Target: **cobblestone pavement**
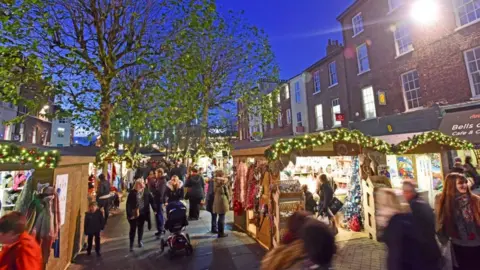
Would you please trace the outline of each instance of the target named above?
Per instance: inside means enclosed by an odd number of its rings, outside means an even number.
[[[151,269],[174,270],[227,270],[231,269],[240,270],[258,269],[261,259],[265,252],[255,241],[243,233],[228,231],[229,237],[217,240],[216,236],[208,233],[210,217],[209,213],[202,211],[201,220],[191,222],[188,231],[191,237],[194,248],[193,256],[184,256],[180,254],[170,261],[166,253],[160,253],[159,242],[154,235],[154,231],[146,231],[144,238],[145,247],[141,248],[136,248],[134,252],[128,252],[128,224],[123,211],[110,218],[106,229],[102,236],[102,257],[98,258],[93,254],[89,257],[84,253],[79,254],[72,265],[68,269],[72,270],[91,269],[111,270],[124,269]],[[357,239],[338,243],[338,253],[335,258],[335,270],[363,270],[369,269],[376,270],[385,269],[383,245],[368,239]],[[231,213],[227,218],[228,223],[232,221]]]

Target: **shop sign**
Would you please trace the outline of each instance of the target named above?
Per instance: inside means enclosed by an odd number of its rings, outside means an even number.
[[[344,121],[345,119],[345,114],[341,113],[337,114],[335,114],[336,121]]]
[[[66,206],[67,199],[68,185],[68,174],[64,174],[60,175],[57,175],[56,178],[55,185],[55,189],[58,195],[59,201],[60,221],[62,226],[65,222]]]
[[[384,91],[378,91],[378,101],[379,105],[387,105],[386,98],[386,92]]]
[[[445,134],[461,138],[462,139],[467,140],[473,143],[480,143],[480,109],[475,110],[463,111],[459,112],[447,113],[443,118],[439,130]]]

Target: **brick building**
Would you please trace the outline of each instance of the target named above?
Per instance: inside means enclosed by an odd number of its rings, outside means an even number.
[[[305,83],[307,100],[308,113],[308,117],[310,132],[316,132],[348,125],[348,108],[347,83],[345,73],[345,60],[343,56],[343,47],[337,40],[333,41],[329,40],[326,50],[326,56],[315,63],[305,70],[308,78]],[[336,114],[343,114],[347,117],[343,122],[336,119]]]
[[[286,82],[284,82],[279,85],[280,94],[276,96],[271,96],[272,100],[272,103],[275,108],[279,108],[279,111],[277,121],[272,122],[274,123],[267,124],[267,128],[266,128],[264,133],[264,137],[278,137],[292,135],[291,103],[290,102],[289,84]]]
[[[348,82],[349,104],[349,119],[354,122],[350,126],[372,135],[379,135],[390,133],[418,132],[438,128],[438,120],[445,112],[443,105],[469,102],[465,106],[471,109],[474,105],[470,101],[480,97],[480,29],[480,7],[474,5],[472,1],[437,0],[437,21],[430,24],[419,23],[410,15],[415,1],[403,0],[357,0],[337,18],[342,25],[345,47],[344,51],[346,76]],[[425,14],[436,9],[424,9]]]

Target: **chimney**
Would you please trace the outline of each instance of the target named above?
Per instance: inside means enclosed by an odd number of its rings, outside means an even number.
[[[342,48],[342,44],[340,44],[338,40],[334,40],[328,39],[328,42],[326,50],[327,55],[329,55],[334,52],[338,49]]]

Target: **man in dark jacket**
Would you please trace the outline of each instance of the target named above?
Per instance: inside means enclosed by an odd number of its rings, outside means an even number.
[[[419,197],[414,184],[408,181],[404,181],[403,186],[403,195],[405,199],[410,205],[411,211],[412,211],[414,231],[416,235],[417,241],[420,246],[419,250],[423,253],[421,257],[427,264],[433,266],[427,269],[440,269],[442,258],[442,256],[435,237],[435,216],[433,211],[429,204]]]
[[[198,169],[199,168],[195,167],[191,170],[191,174],[187,180],[185,186],[187,189],[187,195],[189,202],[190,207],[189,210],[189,220],[198,220],[200,211],[200,204],[204,197],[204,189],[205,185],[203,177],[198,173]]]
[[[164,174],[164,169],[160,168],[156,170],[156,179],[152,191],[153,196],[157,211],[156,215],[157,229],[159,231],[155,234],[158,238],[164,231],[164,216],[163,205],[165,202],[165,194],[167,186],[166,187],[167,181],[166,177]]]
[[[97,199],[99,207],[99,208],[103,208],[105,217],[105,224],[106,226],[107,222],[109,216],[109,212],[110,192],[110,188],[111,190],[110,184],[106,179],[104,174],[100,174],[98,177],[100,181],[97,193]]]

